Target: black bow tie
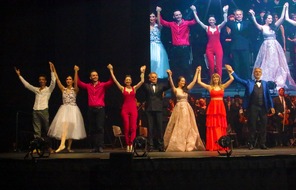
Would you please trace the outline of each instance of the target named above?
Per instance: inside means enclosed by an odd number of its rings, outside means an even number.
[[[151,83],[151,85],[156,86],[156,84],[155,83]]]
[[[243,21],[236,21],[237,23],[241,23]]]
[[[254,82],[258,83],[261,83],[261,80],[257,80]]]

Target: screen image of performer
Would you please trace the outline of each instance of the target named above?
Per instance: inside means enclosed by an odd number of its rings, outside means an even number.
[[[67,152],[75,152],[71,148],[72,143],[72,139],[78,140],[86,138],[86,135],[83,118],[79,108],[76,103],[76,97],[79,90],[77,83],[77,78],[73,80],[72,76],[66,76],[66,88],[59,79],[56,69],[53,64],[55,77],[56,77],[57,84],[62,93],[63,103],[58,110],[52,122],[48,131],[48,136],[53,137],[61,141],[59,148],[55,152],[57,153],[65,149],[65,142],[67,139]],[[77,72],[77,70],[74,71]],[[74,83],[74,88],[73,86]]]
[[[264,18],[265,24],[263,25],[258,24],[255,18],[255,12],[252,10],[249,11],[255,24],[259,30],[261,30],[263,34],[264,40],[259,50],[254,66],[254,70],[257,68],[261,68],[263,73],[261,79],[267,81],[272,81],[276,83],[278,89],[283,87],[296,89],[296,84],[290,74],[290,71],[287,62],[285,54],[282,47],[276,39],[276,35],[275,30],[280,26],[284,19],[284,15],[286,10],[287,4],[285,4],[282,11],[281,17],[274,23],[272,15],[269,13],[265,13]],[[254,75],[252,78],[254,79]]]
[[[223,28],[227,22],[228,5],[223,7],[223,17],[224,19],[222,23],[218,25],[216,25],[216,20],[214,16],[213,15],[209,16],[208,22],[209,26],[204,24],[199,18],[196,11],[196,7],[193,5],[190,7],[192,10],[195,18],[198,24],[206,31],[208,39],[208,42],[206,48],[206,56],[208,61],[209,69],[209,75],[212,76],[215,72],[222,76],[222,71],[223,51],[222,46],[220,40],[220,36],[221,28]],[[216,72],[215,69],[215,65],[216,67]],[[215,62],[216,59],[216,64]]]
[[[15,68],[15,71],[23,85],[29,90],[33,92],[35,95],[35,100],[33,108],[32,118],[32,122],[34,130],[34,137],[37,138],[44,138],[44,139],[49,145],[50,146],[49,151],[54,154],[54,150],[51,148],[51,144],[50,140],[47,135],[49,128],[49,115],[48,104],[51,94],[53,91],[55,87],[56,83],[56,79],[52,62],[49,62],[49,64],[51,72],[51,81],[49,86],[46,86],[47,80],[46,75],[42,74],[39,75],[38,79],[39,83],[39,87],[34,86],[29,83],[23,78],[21,74],[20,69]]]
[[[243,103],[243,109],[246,109],[248,113],[249,136],[248,141],[248,146],[249,150],[253,150],[255,145],[255,141],[256,129],[259,133],[260,140],[259,144],[261,149],[267,149],[266,144],[266,137],[267,115],[270,109],[272,115],[275,113],[273,102],[270,93],[267,81],[261,80],[262,73],[262,69],[258,68],[254,69],[253,74],[255,80],[250,79],[246,80],[239,77],[234,71],[230,65],[225,65],[226,70],[232,74],[236,82],[242,84],[245,88],[245,93]],[[260,122],[257,122],[259,118]]]
[[[177,99],[177,102],[174,108],[165,131],[164,138],[164,146],[166,152],[186,152],[196,150],[205,150],[205,148],[199,133],[193,109],[192,108],[188,101],[188,91],[193,88],[197,78],[197,69],[196,71],[193,80],[190,84],[186,85],[186,81],[183,76],[179,76],[177,83],[177,87],[174,85],[172,77],[172,71],[168,69],[168,76],[172,90],[175,95]]]
[[[233,65],[237,73],[244,79],[249,79],[251,78],[250,65],[250,50],[250,39],[249,32],[251,29],[251,24],[249,20],[243,20],[244,14],[243,16],[243,11],[239,9],[238,9],[234,11],[235,19],[235,21],[231,21],[226,24],[231,30],[231,37],[232,41],[231,46],[231,51],[233,58]]]
[[[144,82],[144,75],[146,67],[147,66],[142,66],[140,69],[141,73],[140,78],[141,78],[140,82],[133,86],[132,85],[132,79],[130,75],[126,75],[124,82],[125,86],[123,86],[119,83],[114,74],[113,67],[110,63],[107,67],[110,71],[111,76],[114,82],[119,89],[122,93],[123,97],[123,103],[121,111],[121,115],[123,122],[125,139],[127,146],[127,152],[133,152],[133,142],[136,137],[137,130],[137,126],[138,112],[136,98],[136,92],[141,86]]]
[[[165,78],[167,77],[166,70],[169,69],[169,62],[167,53],[162,43],[161,38],[161,33],[162,25],[160,24],[159,17],[156,17],[156,14],[152,12],[151,14],[150,12],[150,71],[152,72],[156,72],[158,76],[160,79]]]
[[[104,136],[105,114],[105,93],[108,88],[112,86],[113,82],[112,78],[107,81],[108,82],[103,82],[99,81],[99,77],[98,72],[94,70],[90,72],[90,77],[89,75],[90,82],[88,83],[82,82],[79,77],[77,72],[75,72],[75,76],[77,79],[77,83],[80,88],[87,90],[88,98],[88,119],[90,131],[90,138],[92,146],[93,149],[89,152],[98,153],[103,153],[104,141]],[[75,64],[74,70],[75,70],[79,71],[79,67]]]
[[[197,67],[198,72],[197,83],[202,87],[208,90],[211,98],[209,104],[207,108],[206,117],[206,149],[207,151],[211,151],[222,150],[223,148],[219,146],[220,145],[216,142],[218,141],[220,137],[225,136],[227,132],[227,124],[226,111],[224,101],[223,99],[224,95],[224,89],[228,87],[233,81],[234,80],[233,76],[229,73],[229,80],[223,84],[222,84],[221,80],[221,76],[216,73],[214,73],[211,77],[210,84],[207,84],[201,81],[201,66]]]
[[[162,10],[162,8],[157,6],[156,9],[157,13],[157,17],[160,19],[160,23],[162,26],[170,28],[171,32],[172,42],[172,47],[169,54],[170,63],[170,67],[172,71],[177,75],[175,76],[184,76],[191,75],[190,49],[190,26],[195,25],[196,23],[195,19],[189,20],[184,20],[182,16],[182,14],[180,10],[175,10],[173,13],[173,17],[174,21],[167,21],[163,19],[160,13]]]

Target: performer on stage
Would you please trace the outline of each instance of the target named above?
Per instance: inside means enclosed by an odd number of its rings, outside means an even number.
[[[196,122],[195,116],[192,108],[188,101],[188,91],[193,88],[197,78],[197,69],[193,79],[191,83],[187,85],[184,77],[179,75],[177,87],[176,88],[173,82],[171,69],[167,71],[171,87],[177,99],[177,102],[174,108],[165,131],[164,138],[164,146],[166,152],[181,152],[197,150],[206,150],[200,136]]]
[[[72,143],[72,139],[78,140],[86,138],[86,135],[83,118],[79,108],[76,103],[76,97],[79,90],[77,83],[77,77],[73,80],[72,76],[67,76],[66,81],[66,87],[62,85],[61,81],[60,81],[54,65],[53,66],[55,75],[58,86],[62,93],[63,103],[60,107],[53,120],[51,124],[48,132],[48,136],[61,140],[59,148],[55,152],[57,153],[65,149],[65,142],[67,138],[67,152],[75,152],[71,148]],[[74,82],[74,87],[72,86]],[[77,70],[74,71],[77,72]]]
[[[110,71],[112,79],[123,95],[123,99],[124,99],[121,111],[121,115],[123,120],[124,132],[126,142],[127,146],[127,152],[133,152],[133,142],[136,137],[137,129],[138,109],[137,111],[136,93],[137,89],[139,89],[144,82],[144,75],[146,67],[147,66],[142,66],[140,69],[141,73],[140,77],[141,79],[139,83],[133,86],[132,85],[132,79],[130,75],[126,75],[124,82],[125,86],[122,86],[117,80],[114,74],[113,67],[110,63],[107,67]]]
[[[239,77],[234,71],[230,65],[225,65],[227,71],[232,74],[235,80],[239,83],[245,86],[245,94],[243,104],[243,109],[247,109],[248,115],[249,133],[248,146],[250,150],[254,149],[255,144],[255,140],[256,130],[260,131],[259,132],[260,146],[261,149],[267,149],[266,144],[265,146],[266,140],[266,132],[267,120],[267,116],[269,109],[273,115],[275,112],[267,81],[261,80],[262,72],[262,68],[254,68],[253,75],[256,80],[245,80]],[[260,124],[258,127],[258,118],[260,120]]]
[[[228,87],[233,81],[234,80],[233,76],[229,73],[229,78],[230,78],[226,83],[222,84],[220,74],[219,76],[216,72],[211,76],[211,80],[209,85],[202,82],[201,79],[201,66],[197,67],[198,71],[197,83],[209,91],[211,99],[208,106],[206,114],[206,150],[209,151],[222,150],[222,149],[217,142],[219,138],[227,134],[227,124],[226,111],[224,101],[223,99],[224,95],[224,89]]]
[[[48,104],[51,94],[53,91],[55,87],[56,82],[56,78],[54,74],[54,70],[52,62],[49,62],[50,69],[51,73],[51,81],[49,86],[46,86],[47,80],[46,75],[42,74],[40,74],[38,79],[39,83],[39,87],[36,87],[28,83],[21,75],[21,73],[19,69],[15,68],[15,71],[21,81],[25,87],[26,88],[31,91],[35,94],[35,100],[33,108],[32,118],[32,122],[34,129],[34,137],[37,138],[44,138],[44,139],[51,147],[51,143],[50,140],[47,135],[47,133],[49,129],[49,117]],[[52,154],[54,151],[50,146],[49,150]]]
[[[153,151],[154,148],[157,148],[160,152],[164,151],[163,142],[163,125],[162,127],[163,119],[163,93],[170,88],[169,84],[166,85],[161,83],[158,83],[158,77],[156,73],[152,71],[149,75],[149,82],[151,83],[145,83],[143,87],[144,87],[145,94],[146,98],[145,108],[148,122],[148,142],[149,150],[147,151]],[[157,145],[154,145],[154,138],[157,142]]]
[[[81,81],[80,80],[78,76],[78,72],[75,72],[75,78],[77,78],[77,83],[79,87],[84,89],[87,90],[88,96],[88,115],[91,139],[92,147],[91,153],[103,153],[104,141],[104,135],[105,113],[105,92],[108,88],[112,86],[114,80],[110,79],[106,82],[103,82],[99,81],[99,77],[98,72],[94,70],[90,72],[90,78],[91,82],[89,83],[85,83]],[[79,71],[79,67],[75,65],[75,70]]]
[[[220,42],[220,34],[221,30],[227,22],[228,5],[223,7],[223,17],[224,19],[222,23],[217,26],[216,24],[216,20],[214,16],[209,16],[208,23],[209,21],[209,26],[205,25],[204,23],[200,21],[199,17],[197,15],[196,8],[193,4],[190,8],[192,9],[193,13],[198,24],[200,24],[203,29],[207,32],[208,41],[206,49],[206,56],[208,61],[209,67],[209,73],[211,77],[215,72],[215,65],[216,67],[216,73],[218,73],[221,77],[222,75],[222,69],[223,51],[222,46]]]

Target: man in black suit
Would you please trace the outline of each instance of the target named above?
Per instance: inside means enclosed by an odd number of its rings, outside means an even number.
[[[229,22],[228,21],[227,25],[231,30],[231,37],[232,41],[231,46],[231,51],[233,58],[234,68],[239,76],[243,79],[249,79],[251,78],[250,65],[250,55],[249,48],[250,44],[249,39],[249,32],[251,29],[251,23],[247,20],[243,20],[243,11],[239,9],[238,9],[234,11],[235,19],[235,21]]]
[[[154,71],[149,74],[149,79],[150,83],[148,83],[144,84],[144,88],[146,95],[146,105],[145,103],[148,123],[148,137],[149,151],[152,151],[154,147],[154,141],[153,143],[154,138],[156,138],[158,143],[158,147],[159,151],[164,151],[163,138],[163,129],[162,125],[163,121],[163,93],[170,88],[169,84],[165,85],[157,83],[157,75]]]
[[[290,110],[292,106],[292,104],[289,98],[287,97],[285,97],[285,90],[284,88],[280,88],[278,91],[278,94],[279,96],[273,98],[273,102],[275,110],[274,119],[275,120],[276,128],[279,134],[279,143],[281,146],[284,145],[288,145],[289,141],[292,137],[293,130],[292,126],[290,126],[289,118]]]

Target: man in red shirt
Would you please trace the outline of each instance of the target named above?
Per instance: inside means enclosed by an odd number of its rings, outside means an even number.
[[[107,82],[103,82],[99,81],[99,77],[97,72],[94,70],[90,72],[90,78],[91,82],[89,83],[85,83],[81,81],[80,80],[78,76],[79,67],[75,65],[74,69],[75,71],[75,76],[77,79],[77,83],[79,87],[87,90],[88,96],[88,107],[89,105],[88,114],[89,125],[90,129],[91,141],[93,148],[90,152],[97,152],[101,153],[103,152],[104,140],[104,132],[105,112],[105,101],[104,101],[106,89],[110,87],[113,83],[113,80],[110,78]]]
[[[197,23],[194,19],[193,19],[189,21],[183,19],[181,11],[178,10],[174,11],[173,16],[174,21],[169,22],[165,20],[163,20],[160,14],[160,13],[162,9],[161,7],[156,7],[157,14],[160,19],[160,24],[171,29],[172,39],[172,48],[170,52],[170,66],[175,74],[176,77],[182,76],[186,76],[190,75],[190,70],[189,65],[191,64],[190,59],[190,43],[189,39],[190,33],[190,29],[189,27]]]

